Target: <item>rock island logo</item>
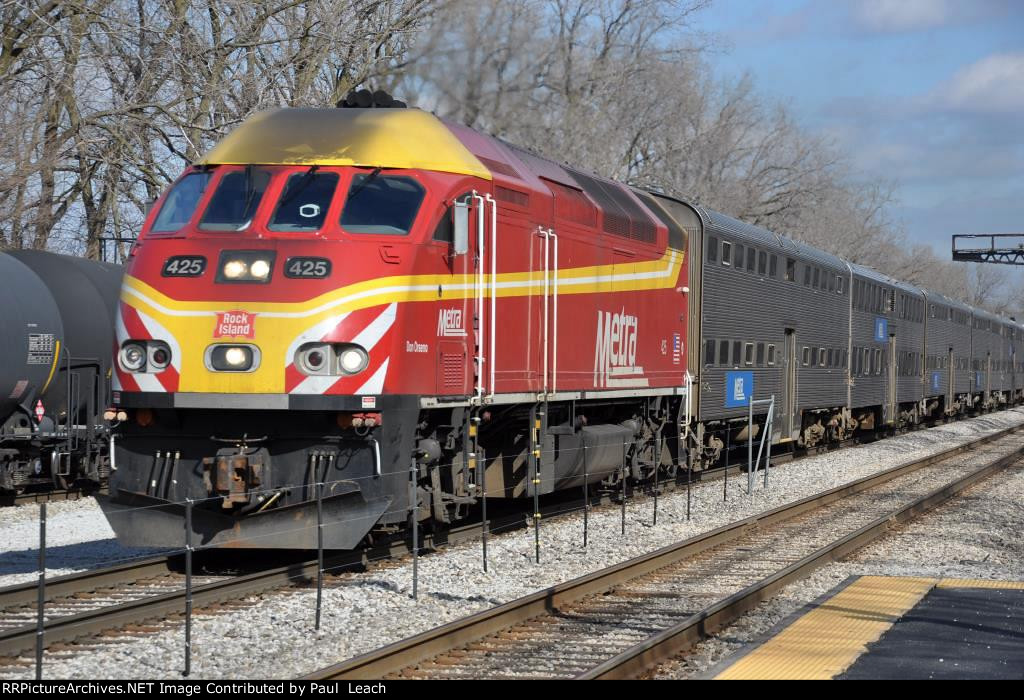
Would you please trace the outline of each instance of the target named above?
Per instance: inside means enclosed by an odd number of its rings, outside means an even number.
[[[213,338],[237,337],[254,338],[255,334],[254,327],[255,313],[238,310],[218,312]]]

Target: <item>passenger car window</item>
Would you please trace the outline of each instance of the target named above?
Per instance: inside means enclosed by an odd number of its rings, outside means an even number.
[[[355,175],[349,190],[341,217],[341,226],[346,232],[360,234],[408,235],[425,193],[421,185],[411,178],[399,176],[385,176],[372,173]]]
[[[730,266],[731,256],[731,243],[723,240],[722,247],[722,265],[726,266]]]
[[[718,244],[718,239],[715,237],[709,237],[707,247],[707,262],[717,262]]]

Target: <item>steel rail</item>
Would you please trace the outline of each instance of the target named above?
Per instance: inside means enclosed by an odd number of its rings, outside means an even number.
[[[91,592],[99,588],[125,583],[127,581],[168,574],[172,569],[171,563],[176,555],[167,555],[148,558],[104,568],[70,574],[46,579],[46,600],[68,597],[81,593]],[[0,588],[0,612],[16,606],[35,604],[37,601],[38,582],[33,581]]]
[[[186,592],[183,586],[179,591],[148,596],[134,600],[46,620],[44,627],[44,637],[47,645],[58,642],[69,642],[108,630],[166,617],[184,611]],[[193,587],[192,596],[196,607],[230,601],[241,597],[291,585],[296,585],[315,580],[318,563],[314,560],[241,575],[228,579]],[[0,656],[13,656],[32,648],[35,643],[36,625],[27,625],[0,632]]]
[[[44,623],[45,643],[69,642],[108,630],[161,618],[184,611],[186,593],[184,587],[179,591],[159,594],[50,619]],[[316,580],[318,559],[314,558],[193,587],[193,601],[196,608],[286,587],[303,585]],[[174,572],[170,562],[183,555],[177,553],[100,569],[75,573],[46,580],[46,600],[50,601]],[[376,545],[330,556],[325,559],[325,571],[332,572],[402,556],[411,552],[405,533],[400,533]],[[471,523],[428,534],[422,539],[420,550],[432,550],[474,539],[482,530],[481,523]],[[33,648],[37,627],[33,624],[0,630],[0,657],[9,657]],[[36,602],[37,582],[31,582],[0,588],[0,612]],[[525,527],[524,515],[518,511],[488,519],[492,531]],[[557,512],[564,504],[556,503],[548,507]]]
[[[774,509],[723,526],[706,533],[590,574],[548,588],[433,629],[316,671],[306,676],[307,680],[380,678],[470,643],[529,619],[557,611],[561,607],[590,596],[606,592],[623,583],[697,555],[709,549],[738,539],[754,530],[794,518],[852,495],[859,493],[1021,431],[1024,425],[1018,425],[920,459],[906,462],[884,471]],[[1024,454],[1024,445],[996,462],[1012,461]],[[637,655],[645,659],[652,653],[645,650]],[[700,618],[698,627],[710,618]],[[722,608],[726,611],[734,604],[730,603]]]

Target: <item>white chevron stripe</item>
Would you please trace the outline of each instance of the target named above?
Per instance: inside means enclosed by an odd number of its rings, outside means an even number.
[[[365,328],[350,341],[361,346],[368,352],[384,337],[395,321],[397,310],[397,303],[392,303]],[[290,393],[297,394],[323,394],[344,376],[333,375],[329,376],[311,375],[302,380]],[[334,328],[345,316],[340,316],[333,325],[325,322],[318,325],[303,334],[299,341],[293,343],[286,358],[289,363],[292,359],[295,351],[304,342],[309,342],[320,339]]]
[[[311,375],[303,379],[290,393],[295,394],[322,394],[341,379],[342,377],[334,375],[325,376],[321,375]]]
[[[355,395],[370,394],[381,394],[390,358],[386,358],[382,364],[364,385],[354,392]]]
[[[293,362],[295,353],[302,344],[309,342],[316,342],[320,340],[350,314],[346,313],[340,315],[328,318],[308,329],[298,336],[289,346],[284,358],[285,365],[286,367]]]
[[[367,352],[371,351],[392,326],[396,317],[397,307],[397,303],[391,303],[382,313],[361,332],[353,338],[351,342],[364,348]]]
[[[180,375],[181,367],[181,359],[182,355],[180,347],[176,339],[169,331],[153,318],[136,309],[138,316],[152,339],[161,340],[167,343],[171,350],[171,365]]]
[[[147,373],[128,373],[137,383],[140,391],[166,393],[166,390],[155,375]],[[116,335],[118,346],[118,353],[123,342],[127,340],[132,339],[128,333],[121,314],[119,310],[116,319]],[[116,378],[118,373],[114,372],[114,379],[113,388],[121,390],[120,382]],[[148,318],[140,313],[140,319],[142,319],[147,331],[151,333],[150,328],[144,321]]]
[[[124,324],[120,310],[118,309],[115,322],[115,335],[117,348],[115,351],[115,363],[119,362],[119,354],[121,345],[128,339],[128,333]],[[122,390],[122,386],[119,379],[119,372],[115,370],[112,374],[112,390]]]

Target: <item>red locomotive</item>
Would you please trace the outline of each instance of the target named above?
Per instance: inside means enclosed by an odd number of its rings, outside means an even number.
[[[685,208],[668,201],[553,162],[417,109],[278,109],[254,115],[189,168],[152,209],[133,251],[122,289],[116,346],[115,400],[131,417],[118,431],[107,513],[120,541],[133,546],[180,546],[185,499],[196,502],[193,529],[204,544],[245,547],[314,547],[316,485],[323,485],[324,546],[351,549],[372,531],[388,531],[408,521],[411,465],[415,461],[416,517],[444,524],[464,516],[477,500],[484,476],[490,497],[519,498],[593,482],[621,479],[624,452],[633,477],[673,471],[684,460],[677,433],[685,409],[688,305]]]

